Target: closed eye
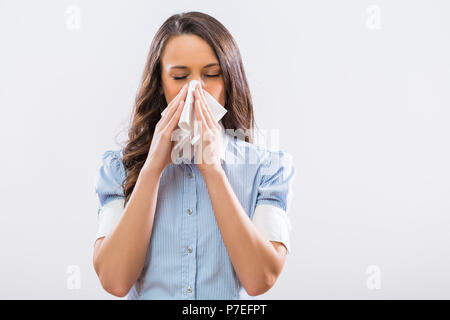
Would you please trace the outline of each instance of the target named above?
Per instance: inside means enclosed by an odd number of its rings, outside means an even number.
[[[185,76],[181,77],[173,77],[174,80],[181,80],[186,78],[188,76]],[[218,74],[214,75],[206,75],[206,77],[212,77],[210,78],[214,77],[217,77],[221,74]]]

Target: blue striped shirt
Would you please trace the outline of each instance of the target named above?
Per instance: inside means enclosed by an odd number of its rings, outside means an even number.
[[[142,273],[127,295],[127,299],[256,299],[247,294],[240,282],[229,257],[214,215],[206,184],[196,163],[184,163],[177,164],[172,163],[166,167],[161,175],[153,226],[149,245]],[[252,144],[223,132],[222,166],[236,195],[251,220],[256,207],[261,204],[273,206],[282,210],[283,214],[288,214],[292,195],[292,183],[295,172],[291,154],[285,151],[276,151]],[[121,184],[126,175],[122,161],[123,149],[106,151],[102,157],[102,163],[98,173],[95,188],[99,199],[98,214],[104,205],[115,199],[124,199]]]

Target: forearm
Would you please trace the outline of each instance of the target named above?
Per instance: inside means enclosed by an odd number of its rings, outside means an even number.
[[[141,273],[144,264],[153,225],[160,175],[159,171],[141,171],[129,200],[117,225],[111,233],[104,238],[97,256],[95,259],[95,268],[102,284],[105,288],[108,287],[120,292],[127,292],[135,282]]]
[[[242,207],[231,186],[225,173],[223,170],[214,170],[204,175],[215,217],[228,253],[235,270],[242,284],[249,294],[256,295],[264,292],[273,285],[279,272],[280,267],[277,262],[277,253],[271,243],[260,233]]]

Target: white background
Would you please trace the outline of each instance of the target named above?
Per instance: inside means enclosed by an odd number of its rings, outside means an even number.
[[[259,128],[280,130],[281,147],[293,154],[297,171],[291,215],[293,251],[276,285],[259,299],[436,299],[450,298],[450,143],[450,3],[446,1],[209,1],[0,1],[0,135],[1,139],[0,230],[0,299],[117,299],[103,290],[93,268],[92,258],[98,200],[94,190],[93,180],[103,152],[123,141],[150,43],[158,27],[172,14],[197,10],[213,15],[230,30],[240,48],[254,101],[256,121]],[[80,289],[70,289],[68,267],[79,266]],[[72,26],[73,9],[80,10],[79,25]]]

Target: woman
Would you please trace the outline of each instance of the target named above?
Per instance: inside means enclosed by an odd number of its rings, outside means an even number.
[[[291,155],[285,151],[268,150],[253,144],[253,108],[245,74],[239,51],[231,35],[223,25],[211,16],[198,12],[189,12],[172,16],[160,27],[151,45],[132,119],[127,145],[121,150],[109,150],[104,153],[96,184],[96,191],[99,198],[99,227],[94,248],[94,266],[103,288],[113,295],[130,299],[245,299],[264,293],[273,286],[281,271],[290,248],[289,239],[290,224],[287,214],[290,205],[291,185],[295,172]],[[201,129],[201,143],[194,163],[175,163],[170,155],[173,146],[172,135],[177,125],[187,93],[186,86],[192,79],[200,82],[195,91],[195,115]],[[207,92],[228,111],[219,122],[215,122],[202,90]],[[235,138],[228,132],[247,132]],[[167,106],[167,112],[160,114]]]

